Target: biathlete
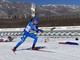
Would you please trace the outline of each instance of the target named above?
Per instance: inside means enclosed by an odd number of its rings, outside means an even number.
[[[1,37],[0,42],[12,42],[14,38],[10,36],[8,36],[7,39],[2,38]]]
[[[27,37],[30,37],[34,39],[33,45],[32,46],[32,50],[36,50],[35,46],[37,42],[38,38],[34,33],[30,33],[33,31],[36,31],[38,33],[39,32],[43,32],[43,30],[39,29],[38,28],[39,19],[35,17],[31,19],[31,20],[26,27],[23,32],[23,37],[22,35],[21,39],[17,44],[12,50],[15,52],[18,47],[25,41]]]

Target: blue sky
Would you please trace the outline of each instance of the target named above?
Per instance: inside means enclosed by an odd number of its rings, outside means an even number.
[[[80,0],[11,0],[9,1],[16,2],[31,2],[32,4],[32,2],[38,5],[42,5],[49,4],[61,4],[74,5],[80,5]]]

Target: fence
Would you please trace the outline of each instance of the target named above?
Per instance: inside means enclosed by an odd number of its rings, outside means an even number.
[[[54,27],[40,27],[40,29],[42,29],[46,32],[42,33],[35,33],[36,35],[41,36],[80,36],[80,26],[65,26],[67,27],[61,26],[63,27],[55,27],[56,28],[53,30],[51,29],[54,28]],[[24,28],[1,28],[0,31],[0,35],[3,36],[10,36],[8,35],[17,36],[21,36],[23,33]]]

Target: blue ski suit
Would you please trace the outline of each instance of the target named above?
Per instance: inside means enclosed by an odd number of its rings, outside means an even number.
[[[30,32],[34,31],[38,32],[39,31],[44,32],[42,30],[38,29],[38,25],[35,25],[31,22],[30,21],[26,27],[23,32],[23,36],[21,37],[21,41],[18,42],[16,46],[18,47],[19,46],[25,41],[27,37],[30,37],[34,39],[33,45],[34,43],[35,45],[38,39],[38,37],[33,33]]]

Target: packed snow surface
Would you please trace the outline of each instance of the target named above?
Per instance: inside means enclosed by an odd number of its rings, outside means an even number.
[[[51,36],[53,37],[45,36],[39,36],[38,42],[37,42],[36,46],[39,47],[45,47],[42,49],[39,50],[50,51],[48,52],[42,52],[38,51],[26,50],[26,49],[31,47],[33,42],[33,39],[28,37],[24,43],[17,49],[19,51],[16,51],[16,55],[13,53],[11,49],[20,41],[20,37],[18,36],[16,36],[13,42],[0,42],[0,60],[80,60],[80,45],[73,45],[59,44],[59,42],[68,41],[75,41],[75,37],[56,37],[58,38]],[[79,39],[77,42],[80,44]],[[2,37],[5,38],[7,37]],[[79,38],[80,40],[80,37],[78,37]]]

